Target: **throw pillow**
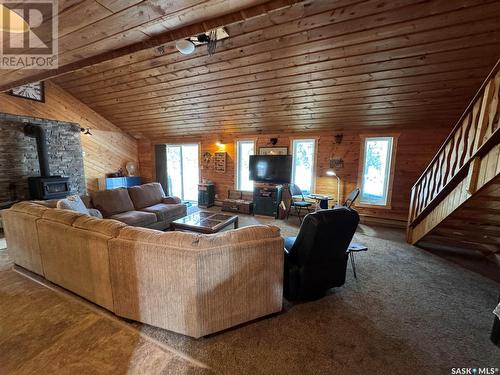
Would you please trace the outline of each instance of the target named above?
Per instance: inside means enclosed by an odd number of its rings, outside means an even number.
[[[68,196],[67,198],[60,200],[57,203],[57,208],[70,210],[90,215],[89,211],[81,199],[78,195],[71,195],[73,196]]]

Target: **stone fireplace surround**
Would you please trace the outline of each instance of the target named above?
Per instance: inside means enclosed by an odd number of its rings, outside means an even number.
[[[35,139],[25,135],[23,130],[25,125],[30,124],[41,126],[46,129],[47,134],[50,174],[70,177],[70,186],[73,193],[78,194],[85,194],[86,190],[82,148],[80,136],[80,128],[79,124],[37,118],[0,113],[0,203],[15,199],[20,200],[29,199],[27,178],[40,175],[36,143]]]

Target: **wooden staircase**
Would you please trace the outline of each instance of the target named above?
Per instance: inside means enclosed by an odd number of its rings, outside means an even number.
[[[407,235],[408,242],[414,244],[426,244],[480,251],[486,255],[500,254],[500,147],[499,143],[500,133],[500,109],[499,102],[500,80],[500,60],[499,60],[467,108],[446,140],[421,176],[412,188]]]

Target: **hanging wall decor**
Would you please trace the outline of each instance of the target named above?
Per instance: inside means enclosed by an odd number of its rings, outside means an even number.
[[[215,172],[220,173],[225,173],[226,171],[226,157],[227,153],[225,152],[217,152],[215,153],[214,162],[214,168]]]

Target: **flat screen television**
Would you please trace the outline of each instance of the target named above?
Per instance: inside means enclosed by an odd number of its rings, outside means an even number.
[[[291,183],[291,177],[292,157],[289,155],[251,155],[249,163],[250,175],[250,179],[256,182],[279,183]]]

